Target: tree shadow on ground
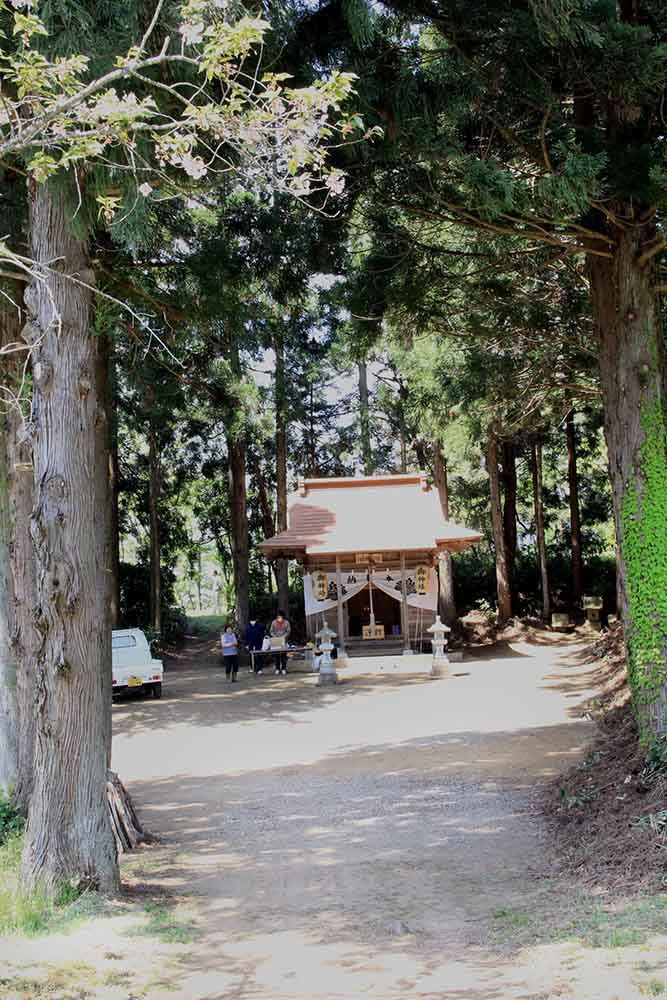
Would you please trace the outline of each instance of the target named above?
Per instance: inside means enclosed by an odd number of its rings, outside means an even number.
[[[213,773],[197,778],[133,783],[132,788],[143,822],[164,837],[161,847],[130,860],[133,874],[149,892],[152,883],[197,896],[202,916],[202,936],[189,963],[194,974],[220,974],[233,980],[222,993],[208,992],[202,996],[349,997],[360,995],[469,997],[484,1000],[515,995],[480,973],[479,949],[466,961],[464,948],[492,948],[493,915],[512,906],[529,906],[537,889],[536,875],[549,874],[535,846],[534,772],[558,769],[580,751],[580,728],[571,724],[537,731],[418,739],[398,748],[391,744],[342,749],[317,765],[223,776]],[[513,774],[506,758],[519,755],[529,764]],[[301,975],[319,977],[307,993]],[[458,955],[449,979],[445,965],[452,954]],[[290,975],[300,990],[289,992]],[[332,976],[331,994],[323,987]],[[466,774],[466,753],[472,774]]]

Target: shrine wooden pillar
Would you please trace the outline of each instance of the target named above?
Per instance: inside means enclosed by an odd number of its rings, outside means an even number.
[[[345,647],[344,613],[342,596],[342,578],[340,557],[336,555],[336,575],[337,597],[337,620],[338,642],[338,656],[342,657],[346,656]]]
[[[409,627],[409,614],[407,600],[406,569],[405,564],[405,554],[401,551],[400,558],[401,582],[401,590],[402,594],[401,603],[401,615],[403,639],[403,653],[408,654],[413,653],[410,646]]]

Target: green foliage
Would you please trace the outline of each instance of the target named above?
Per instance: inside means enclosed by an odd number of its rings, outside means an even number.
[[[627,639],[629,656],[628,675],[635,703],[642,736],[648,740],[651,735],[651,716],[662,704],[667,675],[665,668],[665,650],[667,646],[667,564],[665,550],[665,534],[667,530],[667,467],[665,463],[667,440],[664,417],[659,400],[646,405],[642,413],[643,441],[637,457],[637,479],[628,483],[622,506],[622,548],[626,571],[626,587],[628,606]],[[662,726],[666,720],[656,720]]]
[[[649,782],[653,781],[657,778],[667,775],[667,737],[662,736],[653,740],[648,750],[643,768],[641,774],[641,778],[643,782]]]
[[[52,894],[38,888],[28,891],[20,888],[19,877],[24,838],[22,832],[15,830],[0,843],[0,935],[17,934],[31,937],[49,933],[61,933],[104,911],[105,904],[95,892],[82,892],[65,881]]]
[[[138,564],[120,563],[120,614],[122,627],[139,627],[148,632],[150,618],[149,609],[150,569],[146,563]],[[174,603],[174,593],[175,573],[168,567],[162,567],[161,578],[161,609],[162,631],[160,639],[170,642],[180,639],[184,635],[187,625],[187,619],[184,611]]]
[[[16,809],[10,797],[0,795],[0,848],[7,842],[22,832],[24,825],[24,819]]]

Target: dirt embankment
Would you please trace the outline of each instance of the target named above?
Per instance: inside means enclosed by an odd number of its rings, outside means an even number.
[[[545,797],[545,811],[552,818],[556,849],[562,869],[587,885],[627,892],[642,891],[664,891],[667,884],[667,742],[660,744],[649,754],[640,746],[627,683],[622,628],[617,626],[592,643],[586,652],[595,670],[599,695],[581,706],[581,710],[596,719],[597,731],[592,750],[585,760],[548,784]]]

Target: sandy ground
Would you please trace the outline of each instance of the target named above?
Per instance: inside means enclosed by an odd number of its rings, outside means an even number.
[[[104,915],[46,938],[0,938],[0,999],[15,1000],[353,1000],[636,1000],[667,995],[667,896],[633,902],[628,910],[619,899],[589,898],[552,875],[553,846],[537,803],[542,782],[583,757],[593,729],[576,708],[589,693],[598,668],[578,645],[546,634],[530,643],[515,642],[495,647],[452,667],[450,679],[431,680],[428,657],[348,665],[335,688],[317,688],[313,674],[254,677],[243,671],[238,684],[227,684],[212,643],[192,639],[180,655],[167,659],[164,700],[129,700],[114,706],[114,765],[131,791],[146,827],[162,837],[160,844],[123,858],[124,880],[132,889]],[[642,919],[649,932],[636,934]]]
[[[427,656],[364,674],[351,663],[335,688],[318,688],[310,674],[255,678],[245,671],[236,685],[228,685],[206,643],[193,640],[189,653],[169,663],[164,702],[132,702],[115,708],[114,766],[128,783],[146,825],[165,840],[148,869],[135,864],[134,874],[196,896],[203,929],[179,986],[179,995],[197,1000],[256,997],[322,1000],[358,997],[423,997],[455,1000],[570,997],[582,1000],[644,997],[631,961],[624,970],[615,957],[557,942],[510,953],[494,940],[495,921],[504,914],[542,912],[550,857],[534,796],[540,780],[555,774],[583,754],[592,729],[575,708],[589,691],[590,669],[577,646],[545,637],[543,643],[513,643],[452,667],[453,677],[436,681],[429,678]],[[664,944],[656,942],[652,954],[665,959]]]

